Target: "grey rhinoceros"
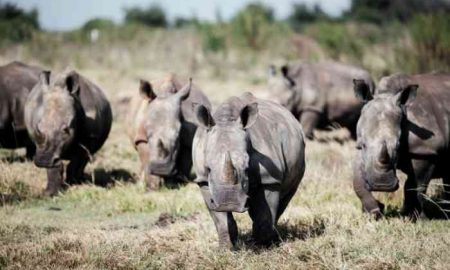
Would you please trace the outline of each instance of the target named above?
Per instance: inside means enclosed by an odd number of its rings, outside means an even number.
[[[28,132],[37,146],[37,150],[34,159],[35,164],[39,167],[47,168],[48,183],[45,191],[46,195],[55,195],[63,186],[63,177],[64,171],[63,160],[70,160],[66,173],[66,184],[76,183],[82,178],[84,169],[91,156],[101,148],[109,134],[112,122],[112,112],[108,101],[100,88],[86,78],[75,71],[69,71],[50,77],[50,72],[46,71],[41,73],[39,82],[33,89],[28,97],[25,107],[25,121]]]
[[[404,203],[402,213],[414,219],[423,215],[423,205],[428,184],[433,178],[443,178],[447,199],[450,199],[450,169],[449,165],[450,155],[450,74],[427,74],[413,75],[398,74],[382,78],[373,96],[370,90],[370,86],[360,80],[354,80],[356,96],[365,102],[357,129],[357,151],[354,161],[354,188],[363,205],[363,210],[371,213],[377,218],[382,215],[383,205],[372,196],[371,191],[393,192],[400,186],[396,173],[397,168],[407,174],[407,180],[404,187]]]
[[[253,239],[260,244],[268,244],[278,239],[275,227],[279,218],[284,211],[297,189],[303,176],[305,168],[303,132],[301,126],[288,110],[273,102],[255,98],[249,92],[239,97],[232,97],[220,105],[212,116],[208,108],[199,105],[195,109],[199,128],[194,138],[193,147],[193,156],[194,168],[197,175],[196,182],[200,186],[202,194],[216,227],[219,237],[219,244],[223,247],[232,247],[236,242],[238,230],[232,212],[243,212],[248,210],[253,223]]]
[[[350,132],[352,138],[356,138],[356,126],[363,104],[354,97],[352,79],[356,78],[364,80],[372,90],[374,88],[374,84],[369,73],[361,68],[334,62],[321,62],[319,63],[312,63],[290,64],[282,66],[278,72],[272,65],[271,69],[269,83],[269,89],[274,96],[284,106],[293,113],[295,117],[299,119],[303,127],[306,137],[312,139],[314,129],[326,129],[333,125],[338,125],[347,128]]]
[[[35,150],[34,144],[29,137],[25,126],[24,117],[24,109],[27,97],[32,89],[39,79],[39,75],[42,71],[42,69],[19,62],[12,62],[8,64],[0,67],[0,148],[5,148],[12,149],[26,147],[26,156],[30,159],[34,156]]]
[[[141,80],[139,94],[132,100],[128,117],[129,124],[128,135],[133,145],[139,154],[141,162],[141,167],[148,190],[159,189],[162,181],[170,185],[177,184],[190,178],[192,166],[192,141],[197,128],[192,108],[194,104],[202,104],[210,110],[211,106],[208,99],[198,87],[190,82],[183,87],[179,81],[171,74],[162,80],[151,82]]]

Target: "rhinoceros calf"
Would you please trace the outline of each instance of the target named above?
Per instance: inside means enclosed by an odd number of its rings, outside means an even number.
[[[163,181],[170,185],[176,184],[189,178],[192,166],[192,141],[197,128],[194,124],[195,119],[192,110],[193,104],[202,104],[208,108],[212,107],[208,99],[199,88],[189,82],[183,87],[173,75],[162,80],[151,83],[141,80],[139,94],[133,99],[128,117],[130,123],[133,123],[128,130],[128,134],[132,143],[139,154],[141,162],[141,168],[148,189],[153,190],[159,188]]]
[[[31,90],[38,81],[39,75],[42,71],[40,68],[28,65],[18,62],[12,62],[8,64],[0,67],[0,148],[5,148],[12,149],[26,147],[26,156],[30,159],[34,156],[35,150],[34,144],[29,137],[25,126],[24,117],[24,109],[26,100]]]
[[[363,210],[372,213],[376,218],[382,215],[383,205],[374,198],[370,192],[375,191],[393,192],[398,188],[399,184],[395,169],[400,169],[408,176],[404,189],[404,203],[402,213],[414,219],[423,215],[423,204],[427,187],[432,178],[443,178],[447,199],[450,199],[450,170],[449,166],[450,154],[450,74],[425,74],[409,76],[402,74],[398,74],[382,78],[373,96],[370,90],[370,86],[360,80],[355,80],[355,95],[365,102],[357,129],[357,152],[354,162],[354,188],[363,205]]]
[[[47,168],[48,183],[45,193],[49,195],[54,195],[62,188],[64,167],[62,160],[70,160],[66,172],[66,184],[74,184],[82,178],[84,169],[91,156],[101,148],[109,134],[112,122],[112,112],[108,101],[100,88],[75,71],[65,72],[50,78],[50,71],[41,73],[39,83],[34,87],[27,100],[25,108],[25,121],[28,132],[38,148],[33,162],[39,167]]]
[[[325,129],[330,127],[330,125],[338,125],[346,128],[350,131],[352,138],[356,139],[356,126],[363,104],[354,97],[352,79],[356,78],[364,80],[373,90],[374,84],[369,73],[363,69],[334,62],[322,62],[320,63],[313,63],[293,64],[282,66],[278,73],[272,65],[271,75],[269,81],[269,88],[277,97],[282,105],[292,112],[300,121],[304,130],[306,137],[312,139],[314,129]]]
[[[199,106],[195,108],[198,123],[200,127],[194,138],[193,149],[193,156],[194,168],[197,175],[196,181],[199,185],[206,204],[214,221],[219,237],[220,246],[232,246],[236,243],[237,235],[237,226],[231,212],[243,212],[248,210],[253,223],[253,237],[257,244],[267,244],[278,239],[275,227],[279,218],[295,193],[303,176],[305,168],[303,132],[301,126],[288,110],[273,102],[255,98],[249,92],[239,98],[235,97],[229,99],[220,105],[212,117],[207,107]]]

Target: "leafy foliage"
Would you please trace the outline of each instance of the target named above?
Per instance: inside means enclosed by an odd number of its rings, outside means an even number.
[[[37,10],[34,9],[28,12],[27,12],[13,4],[8,3],[2,4],[0,2],[0,36],[2,40],[7,40],[15,42],[20,42],[25,41],[31,39],[34,31],[39,30],[38,14]]]
[[[327,20],[329,19],[328,15],[324,12],[319,5],[316,5],[312,8],[308,7],[307,5],[303,4],[294,3],[292,6],[292,11],[288,18],[288,21],[292,28],[297,31],[301,30],[305,24],[316,22],[320,20]]]
[[[269,37],[271,26],[274,21],[273,11],[271,8],[260,3],[250,3],[244,8],[232,19],[231,24],[235,40],[242,45],[257,50],[262,48]]]
[[[165,12],[160,6],[156,5],[152,5],[145,9],[142,9],[138,7],[134,7],[125,9],[125,23],[138,23],[149,26],[154,27],[167,27],[167,21]]]
[[[114,27],[115,25],[113,21],[109,19],[101,18],[95,18],[88,21],[82,26],[82,30],[85,31],[90,31],[94,29],[110,29]]]
[[[369,0],[352,0],[352,4],[350,9],[344,15],[345,18],[379,24],[386,24],[392,21],[406,22],[410,20],[418,13],[430,13],[437,10],[450,10],[450,4],[444,0],[429,0],[425,1],[421,0],[379,0],[375,1]]]
[[[398,52],[397,61],[402,68],[410,72],[428,72],[434,70],[440,70],[442,71],[450,69],[450,32],[447,30],[450,29],[450,16],[442,11],[435,14],[421,14],[414,17],[408,25],[410,31],[413,47],[411,48],[403,48]]]

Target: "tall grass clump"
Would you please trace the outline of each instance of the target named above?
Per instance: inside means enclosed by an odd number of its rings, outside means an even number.
[[[274,22],[273,11],[272,9],[260,3],[250,3],[243,9],[237,13],[231,22],[233,33],[234,42],[239,45],[255,50],[260,50],[265,46],[270,36],[272,30],[272,26]]]
[[[450,17],[448,13],[443,12],[439,12],[435,14],[423,15],[418,15],[414,17],[410,25],[410,30],[414,48],[417,53],[417,71],[422,72],[432,70],[448,70],[450,66]]]

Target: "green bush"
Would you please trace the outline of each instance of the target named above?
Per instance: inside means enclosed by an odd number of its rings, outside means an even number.
[[[197,28],[201,34],[203,50],[207,51],[216,52],[222,51],[226,49],[226,44],[228,33],[228,29],[227,25],[222,23],[221,24],[205,23],[198,23]]]
[[[31,39],[34,31],[39,30],[40,27],[38,21],[38,13],[35,9],[28,12],[25,11],[13,4],[5,3],[7,4],[0,4],[0,39],[4,41],[20,42],[25,41]]]
[[[410,24],[410,31],[414,46],[417,53],[418,71],[423,72],[438,69],[449,70],[450,66],[450,17],[448,13],[440,12],[439,13],[427,15],[418,15],[414,17]]]
[[[321,22],[310,26],[306,30],[307,35],[312,37],[317,40],[320,45],[327,51],[331,58],[338,59],[342,54],[346,54],[352,56],[357,59],[361,57],[363,52],[363,47],[364,45],[361,39],[351,32],[348,25],[340,23],[332,22]]]
[[[250,3],[245,8],[238,12],[236,16],[232,19],[231,24],[234,40],[237,44],[245,46],[255,50],[258,50],[263,48],[269,37],[274,20],[272,9],[260,3]]]
[[[115,25],[115,24],[112,20],[103,18],[95,18],[90,20],[89,20],[82,26],[82,30],[86,32],[88,32],[94,29],[104,30],[113,28]]]
[[[125,9],[125,23],[137,23],[153,27],[166,27],[167,23],[165,11],[158,5],[152,5],[145,9],[142,9],[138,7],[129,8]]]
[[[298,4],[296,3],[292,5],[292,11],[288,18],[288,22],[291,27],[296,31],[302,30],[303,26],[306,24],[312,23],[321,20],[326,20],[330,18],[324,13],[320,6],[316,5],[312,8],[311,8],[304,4]]]

